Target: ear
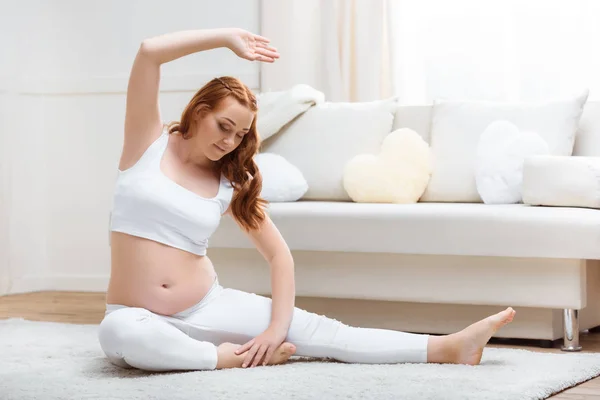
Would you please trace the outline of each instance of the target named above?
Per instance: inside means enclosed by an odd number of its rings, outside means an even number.
[[[199,107],[195,109],[193,116],[193,120],[196,122],[197,122],[202,119],[207,115],[208,115],[209,111],[207,108],[203,107]]]

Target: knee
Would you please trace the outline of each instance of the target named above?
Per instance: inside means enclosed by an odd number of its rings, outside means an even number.
[[[310,342],[327,344],[334,342],[336,337],[341,329],[349,328],[348,326],[335,319],[302,310],[295,310],[294,317],[288,335],[289,341],[293,343]]]
[[[98,332],[98,337],[101,347],[104,352],[111,360],[124,358],[124,350],[132,348],[135,344],[139,345],[143,338],[144,325],[152,319],[153,315],[150,311],[140,308],[124,308],[112,312],[105,316],[100,324]]]

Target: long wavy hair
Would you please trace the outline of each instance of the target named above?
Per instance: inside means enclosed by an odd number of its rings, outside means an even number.
[[[258,229],[265,216],[264,206],[268,203],[260,197],[262,187],[262,177],[258,168],[253,159],[259,148],[260,142],[256,124],[256,117],[258,109],[256,98],[252,91],[238,79],[231,77],[220,77],[212,80],[198,90],[183,111],[180,121],[172,122],[167,126],[169,134],[179,132],[185,140],[189,138],[194,114],[199,112],[215,110],[226,97],[232,97],[255,114],[250,128],[237,148],[223,157],[215,163],[216,172],[225,176],[234,188],[234,194],[230,205],[233,216],[245,230]]]

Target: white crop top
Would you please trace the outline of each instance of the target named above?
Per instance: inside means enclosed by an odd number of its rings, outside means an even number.
[[[163,132],[159,138],[151,144],[135,165],[124,171],[119,170],[116,184],[110,221],[110,230],[124,233],[152,240],[199,255],[205,255],[208,245],[208,239],[215,231],[232,198],[233,187],[222,175],[217,195],[212,198],[205,198],[179,185],[162,173],[160,166],[161,159],[167,147],[169,136],[168,132]]]

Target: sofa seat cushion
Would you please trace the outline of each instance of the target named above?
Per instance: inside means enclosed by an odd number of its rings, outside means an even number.
[[[478,203],[442,203],[382,204],[339,202],[300,201],[269,204],[269,214],[292,250],[355,252],[381,252],[414,254],[495,256],[600,259],[600,211],[592,209],[563,207],[539,207],[520,204],[498,205],[489,205]],[[209,247],[232,248],[254,248],[252,243],[230,217],[225,217],[210,241]]]

